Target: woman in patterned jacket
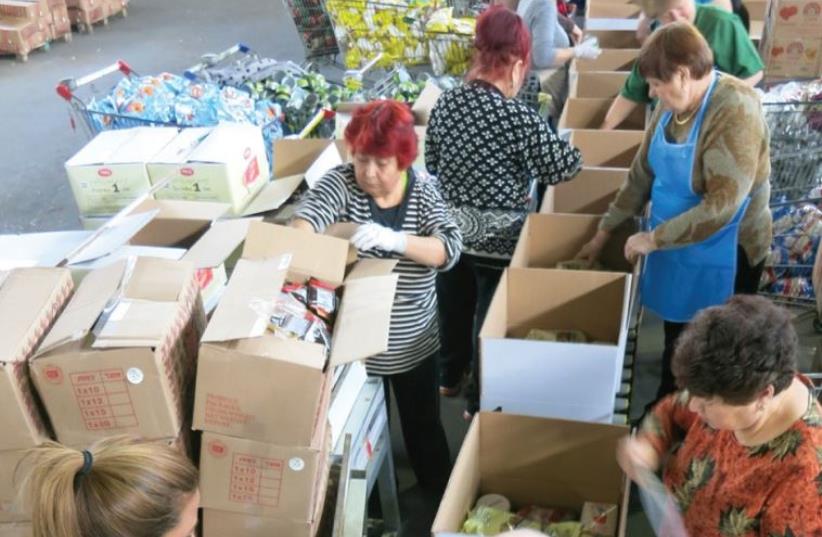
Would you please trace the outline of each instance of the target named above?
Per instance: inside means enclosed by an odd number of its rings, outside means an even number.
[[[580,170],[582,163],[580,152],[556,136],[545,121],[516,98],[530,64],[531,43],[527,28],[517,14],[501,6],[495,6],[485,11],[477,20],[474,65],[465,84],[442,95],[431,112],[427,132],[425,158],[428,171],[438,177],[444,198],[456,217],[463,235],[465,252],[453,270],[439,274],[437,285],[440,308],[442,343],[440,393],[447,396],[457,395],[463,374],[472,362],[476,381],[476,346],[477,336],[503,269],[508,265],[525,220],[534,203],[534,183],[553,184],[569,180]],[[473,382],[466,395],[468,400],[467,418],[479,408],[477,383]]]
[[[643,473],[663,467],[663,480],[681,510],[687,535],[703,537],[809,537],[822,535],[822,409],[815,398],[810,380],[797,373],[797,337],[789,313],[760,296],[738,295],[725,305],[708,308],[697,315],[679,339],[672,365],[682,391],[665,397],[647,416],[637,437],[623,441],[617,456],[630,478],[642,483]]]

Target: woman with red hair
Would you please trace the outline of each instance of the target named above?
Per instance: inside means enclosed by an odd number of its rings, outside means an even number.
[[[425,159],[428,171],[438,177],[444,199],[455,215],[463,235],[465,252],[453,270],[440,274],[437,282],[443,343],[440,385],[442,395],[456,395],[463,374],[473,362],[474,380],[466,395],[468,400],[467,418],[478,409],[478,383],[476,361],[477,336],[503,269],[508,265],[527,215],[534,206],[534,183],[553,184],[572,179],[583,163],[579,151],[557,137],[543,118],[514,98],[519,91],[530,63],[531,43],[527,28],[518,14],[496,5],[486,11],[477,19],[474,64],[465,84],[442,95],[432,111],[427,131]]]
[[[296,212],[292,226],[314,232],[323,232],[333,223],[348,222],[360,225],[351,239],[361,258],[390,258],[399,260],[395,271],[399,277],[392,313],[388,350],[365,361],[368,373],[383,377],[386,401],[390,401],[390,387],[394,392],[407,452],[421,488],[436,497],[442,494],[450,474],[450,459],[444,430],[440,419],[435,356],[440,352],[435,285],[437,271],[448,270],[456,263],[462,248],[461,234],[434,181],[424,174],[410,168],[417,155],[417,141],[412,114],[407,106],[395,101],[375,101],[357,109],[345,131],[345,138],[354,162],[333,168],[309,191]]]

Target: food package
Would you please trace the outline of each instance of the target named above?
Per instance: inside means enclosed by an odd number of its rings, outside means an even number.
[[[478,499],[474,507],[486,506],[484,507],[492,507],[504,511],[511,511],[511,502],[505,497],[498,494],[486,494]]]
[[[618,509],[617,505],[613,504],[593,502],[586,502],[582,508],[581,522],[583,530],[582,537],[616,537],[618,519]]]
[[[551,524],[545,529],[545,534],[549,537],[579,537],[583,536],[582,530],[583,526],[581,522],[577,521],[568,521],[564,522]]]
[[[586,343],[590,341],[589,337],[584,332],[577,330],[547,330],[534,328],[529,331],[525,339],[530,340],[556,342],[579,343]]]
[[[494,536],[507,531],[514,529],[516,516],[510,512],[486,506],[478,506],[470,512],[468,517],[464,523],[462,529],[463,533],[487,536]]]
[[[447,74],[462,76],[469,70],[473,53],[473,42],[475,31],[475,18],[454,18],[452,7],[445,7],[434,12],[426,24],[426,31],[429,37],[429,52],[430,60],[434,73],[438,75]]]
[[[598,261],[591,262],[579,259],[574,259],[572,260],[564,261],[557,263],[555,268],[565,270],[603,270],[604,266]]]

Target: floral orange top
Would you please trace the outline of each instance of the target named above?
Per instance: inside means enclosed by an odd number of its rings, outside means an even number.
[[[808,411],[789,430],[766,444],[754,447],[742,446],[731,431],[713,430],[689,409],[687,391],[673,394],[662,400],[643,422],[640,436],[649,440],[661,456],[669,455],[664,467],[663,481],[680,506],[688,535],[694,537],[822,537],[822,409],[809,390]],[[807,384],[811,383],[806,378],[800,377]]]

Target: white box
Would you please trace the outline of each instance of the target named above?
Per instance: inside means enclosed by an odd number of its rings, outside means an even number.
[[[608,423],[613,419],[615,399],[620,384],[626,344],[631,275],[622,273],[514,268],[509,268],[503,275],[492,301],[480,334],[481,355],[481,410],[492,411],[500,408],[506,413]],[[584,331],[595,343],[563,343],[527,340],[523,339],[531,328]]]

